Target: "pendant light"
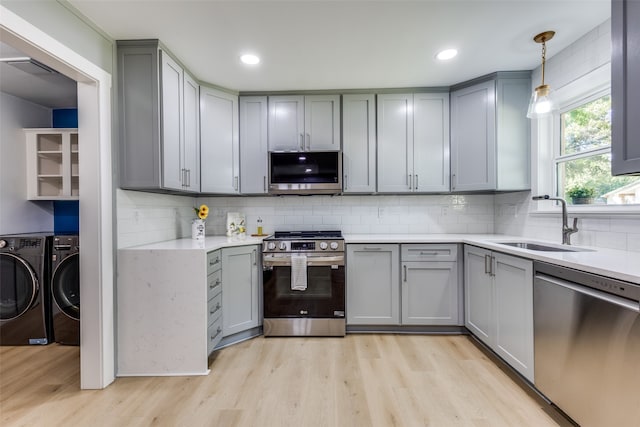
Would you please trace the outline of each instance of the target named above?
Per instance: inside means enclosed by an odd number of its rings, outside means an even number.
[[[556,108],[551,96],[551,88],[544,82],[545,74],[546,50],[546,42],[555,36],[555,31],[546,31],[536,35],[533,39],[536,43],[542,43],[542,65],[541,70],[542,80],[541,85],[535,88],[531,97],[527,114],[527,118],[539,118],[551,114]]]

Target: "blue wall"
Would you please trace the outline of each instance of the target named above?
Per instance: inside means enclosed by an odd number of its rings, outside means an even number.
[[[79,201],[54,201],[54,233],[59,234],[79,234]],[[77,109],[54,109],[52,112],[52,123],[54,128],[78,128],[78,114]]]

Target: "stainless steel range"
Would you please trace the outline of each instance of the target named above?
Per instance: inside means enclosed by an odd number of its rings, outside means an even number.
[[[345,266],[344,241],[340,231],[294,231],[292,232],[276,232],[274,236],[264,240],[263,245],[264,331],[264,336],[345,336]]]

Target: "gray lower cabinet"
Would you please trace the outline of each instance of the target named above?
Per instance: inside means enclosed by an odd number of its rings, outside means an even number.
[[[259,267],[261,263],[259,257],[260,253],[257,245],[222,248],[221,256],[222,260],[222,279],[223,333],[224,337],[256,327],[261,326],[260,311],[260,280]]]
[[[461,294],[457,256],[457,245],[453,244],[439,245],[431,244],[427,245],[413,244],[408,245],[402,244],[402,263],[402,305],[401,316],[402,324],[411,325],[461,325],[461,319],[460,298]]]
[[[454,86],[451,95],[451,191],[501,190],[522,190],[530,188],[530,125],[526,115],[531,88],[529,72],[503,72]]]
[[[400,321],[399,248],[398,244],[348,244],[347,248],[346,291],[347,313],[347,324],[356,325],[398,325]]]
[[[640,0],[613,0],[611,12],[612,32],[612,140],[612,175],[640,175],[640,123],[637,118],[640,107],[640,57],[638,53],[640,48]]]
[[[207,353],[209,356],[223,336],[222,323],[223,319],[222,314],[222,279],[221,268],[222,264],[221,251],[219,249],[207,253],[207,333]]]
[[[534,378],[533,343],[533,268],[532,261],[468,245],[465,246],[465,325],[474,335],[486,344],[498,355],[532,383]]]

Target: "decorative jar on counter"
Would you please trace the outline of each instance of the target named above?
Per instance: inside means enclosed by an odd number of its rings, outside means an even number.
[[[197,240],[204,240],[205,238],[205,221],[202,219],[194,219],[192,223],[192,239]]]

